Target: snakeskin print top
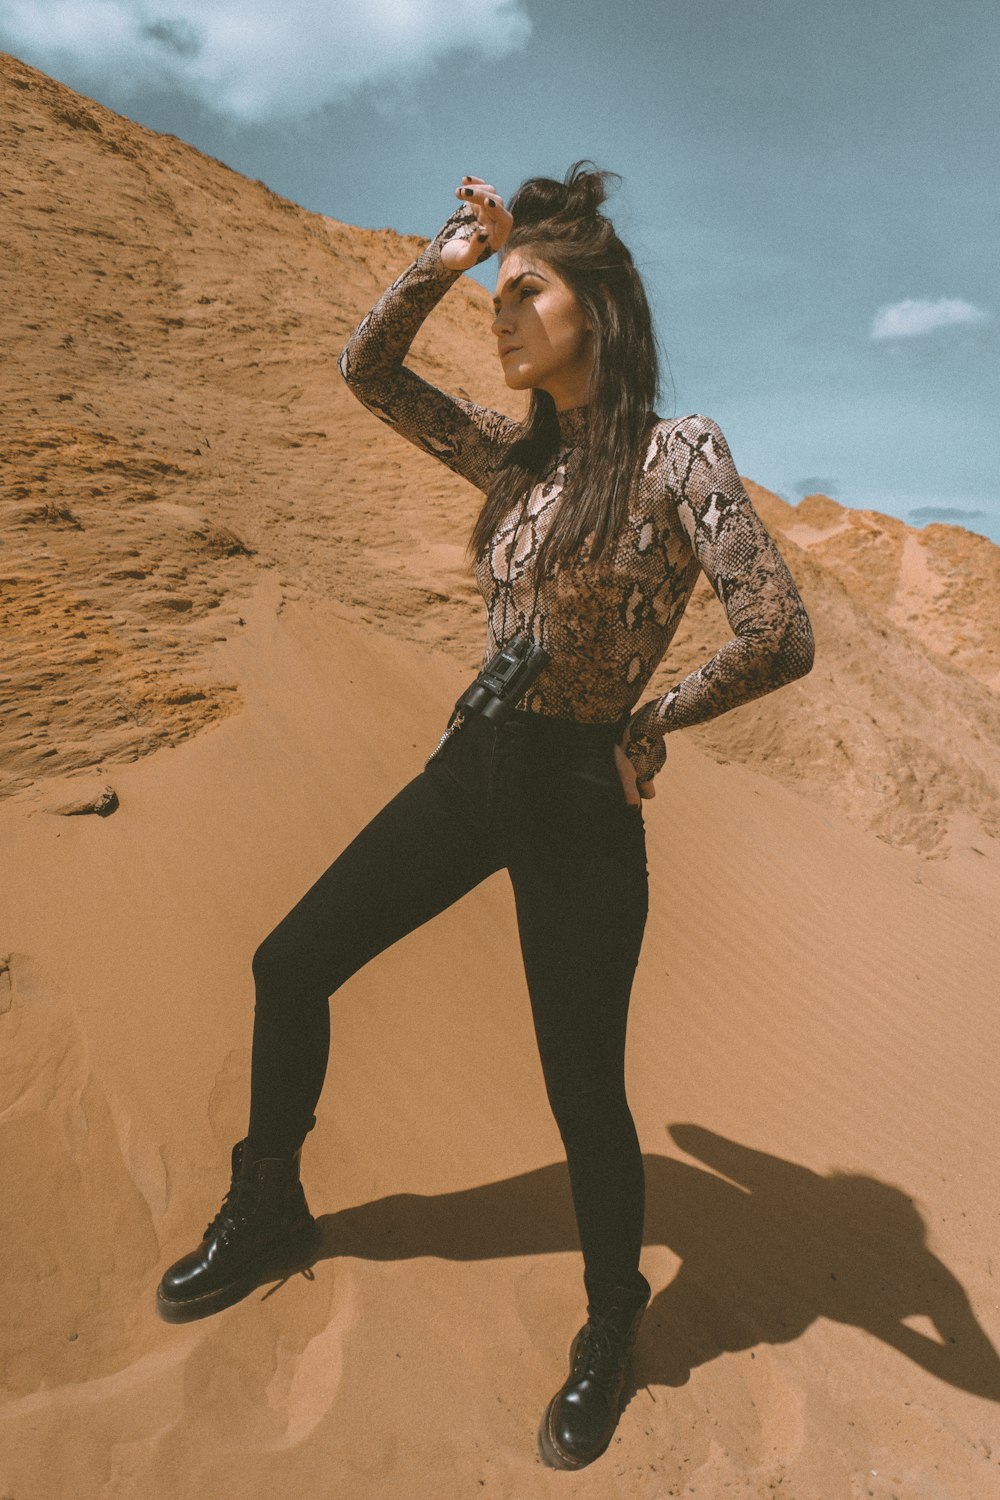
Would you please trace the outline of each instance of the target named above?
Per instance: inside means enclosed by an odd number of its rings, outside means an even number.
[[[549,473],[534,486],[525,506],[511,510],[476,563],[476,579],[489,613],[483,663],[515,632],[525,631],[546,648],[552,657],[518,707],[584,722],[618,722],[639,782],[649,781],[665,764],[665,733],[707,720],[804,675],[812,667],[814,646],[809,620],[790,573],[740,481],[726,440],[714,421],[698,414],[666,421],[651,414],[650,439],[625,526],[597,564],[583,558],[539,583],[532,565],[586,431],[587,407],[558,412],[562,444]],[[364,317],[341,353],[338,367],[353,393],[372,413],[486,493],[502,452],[523,433],[521,424],[498,412],[438,390],[402,363],[421,323],[461,274],[441,263],[440,246],[475,221],[473,209],[463,204]],[[712,657],[660,696],[631,711],[667,649],[702,570],[707,574],[735,634]]]

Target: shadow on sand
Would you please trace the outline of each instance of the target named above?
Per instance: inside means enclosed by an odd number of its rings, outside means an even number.
[[[819,1316],[863,1329],[959,1389],[1000,1402],[1000,1357],[980,1327],[960,1282],[926,1246],[926,1228],[912,1200],[900,1189],[868,1176],[834,1173],[825,1175],[734,1142],[691,1123],[669,1127],[674,1143],[711,1170],[653,1153],[645,1157],[647,1192],[645,1243],[668,1246],[683,1262],[675,1277],[650,1303],[637,1348],[634,1389],[646,1384],[683,1385],[692,1369],[728,1352],[794,1340]],[[466,1261],[579,1249],[565,1164],[560,1163],[487,1185],[435,1196],[400,1194],[322,1217],[323,1257],[350,1256],[371,1260],[400,1260],[424,1255]],[[938,1337],[915,1330],[903,1321],[920,1314],[928,1317]]]

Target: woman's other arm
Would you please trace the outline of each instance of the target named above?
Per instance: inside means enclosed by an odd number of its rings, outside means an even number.
[[[640,785],[654,776],[666,759],[666,733],[706,721],[806,675],[814,663],[814,639],[808,615],[788,569],[742,485],[725,438],[715,421],[697,414],[681,421],[671,434],[669,476],[678,516],[701,566],[724,607],[734,635],[713,656],[658,699],[648,701],[632,714],[623,741]]]
[[[361,321],[339,356],[339,371],[356,397],[372,412],[421,449],[442,461],[484,492],[489,489],[497,458],[518,433],[518,424],[503,414],[441,391],[403,364],[415,336],[430,311],[464,272],[442,260],[442,249],[453,240],[471,241],[468,252],[458,256],[472,265],[492,254],[497,236],[481,243],[475,238],[483,220],[474,203],[464,203],[453,213],[415,261],[390,286]]]

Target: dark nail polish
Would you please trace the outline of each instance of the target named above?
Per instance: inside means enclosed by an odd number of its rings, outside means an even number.
[[[487,198],[487,202],[488,206],[492,207],[496,207],[496,201],[492,198]]]

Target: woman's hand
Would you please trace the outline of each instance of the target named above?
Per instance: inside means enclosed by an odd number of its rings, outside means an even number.
[[[652,780],[638,784],[636,778],[636,772],[632,762],[620,744],[616,743],[614,747],[616,765],[625,792],[626,800],[630,805],[639,805],[642,798],[652,798],[657,794]]]
[[[465,176],[455,195],[474,209],[476,217],[470,236],[457,235],[445,243],[441,249],[441,261],[451,269],[464,271],[476,265],[483,256],[485,250],[491,252],[499,250],[505,242],[513,225],[513,217],[503,205],[501,197],[492,186],[478,177]]]

